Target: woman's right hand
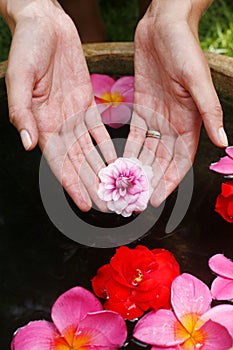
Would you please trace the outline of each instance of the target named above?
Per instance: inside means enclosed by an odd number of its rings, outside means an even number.
[[[94,102],[92,87],[82,47],[76,28],[71,20],[56,1],[46,0],[26,0],[18,2],[11,0],[1,0],[0,9],[12,32],[13,37],[9,56],[6,80],[10,121],[14,124],[21,136],[23,144],[26,150],[32,150],[38,143],[55,175],[80,209],[86,211],[90,209],[93,201],[101,210],[106,211],[106,205],[98,198],[97,189],[99,181],[97,175],[99,170],[106,165],[94,146],[91,137],[95,140],[106,162],[109,163],[116,159],[115,149],[108,133],[103,124]]]

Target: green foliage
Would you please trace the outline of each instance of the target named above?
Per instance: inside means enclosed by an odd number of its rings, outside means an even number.
[[[199,35],[201,43],[202,48],[205,50],[222,54],[230,56],[233,56],[233,4],[232,0],[215,0],[211,6],[202,17],[199,27]]]
[[[134,41],[134,33],[138,19],[139,14],[138,7],[138,0],[100,0],[100,4],[102,13],[106,27],[107,31],[107,41]]]
[[[9,49],[11,40],[11,35],[10,31],[1,16],[0,17],[0,61],[6,60],[8,56]]]

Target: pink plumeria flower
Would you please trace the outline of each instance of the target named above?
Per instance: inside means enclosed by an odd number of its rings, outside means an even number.
[[[119,314],[109,311],[103,311],[100,303],[96,297],[88,291],[80,287],[74,287],[63,294],[57,299],[53,306],[51,314],[53,323],[44,320],[31,322],[27,325],[17,331],[13,339],[11,346],[11,350],[63,350],[88,349],[115,350],[122,346],[125,340],[127,335],[125,322]]]
[[[214,299],[221,300],[233,300],[233,263],[232,261],[221,254],[216,254],[209,259],[209,266],[212,271],[218,275],[213,282],[211,287],[211,291]]]
[[[221,158],[218,162],[214,163],[211,164],[210,169],[216,172],[226,175],[232,175],[233,177],[233,146],[229,146],[231,147],[227,147],[225,151],[226,151],[227,156]]]
[[[132,107],[134,91],[134,76],[126,76],[122,77],[115,81],[114,79],[107,75],[97,74],[92,74],[91,79],[93,87],[95,100],[96,102],[104,124],[106,124],[114,128],[118,128],[125,124],[130,120],[132,112]]]
[[[210,307],[212,299],[210,291],[206,285],[200,280],[189,274],[184,273],[176,278],[172,283],[171,296],[172,310],[161,309],[155,312],[150,312],[137,322],[134,332],[134,337],[141,341],[152,345],[152,350],[165,349],[194,350],[198,349],[207,350],[228,350],[233,344],[233,305],[221,305],[211,308]]]
[[[135,158],[118,158],[115,162],[110,164],[105,168],[101,169],[99,173],[100,183],[98,191],[98,194],[101,199],[106,202],[109,210],[126,217],[130,216],[134,212],[141,212],[146,209],[152,191],[151,188],[151,181],[153,174],[151,167],[142,165],[141,161]]]

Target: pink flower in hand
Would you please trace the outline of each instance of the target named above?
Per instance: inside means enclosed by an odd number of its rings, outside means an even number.
[[[105,168],[101,169],[99,173],[100,183],[98,191],[98,194],[101,199],[107,203],[108,209],[125,217],[129,216],[134,212],[140,212],[146,209],[151,193],[151,187],[150,183],[153,175],[151,166],[143,166],[139,160],[135,158],[118,158],[115,162],[110,164]]]
[[[100,303],[96,297],[88,291],[80,287],[74,287],[63,294],[57,299],[53,306],[51,314],[53,322],[43,321],[34,321],[19,329],[14,337],[11,346],[11,350],[67,350],[90,349],[115,350],[122,346],[126,338],[126,326],[124,320],[119,314],[109,311],[103,311]]]
[[[211,308],[210,305],[212,300],[210,291],[204,283],[190,274],[183,274],[174,279],[172,284],[171,297],[171,303],[174,311],[162,309],[155,312],[150,312],[137,322],[134,332],[134,337],[148,344],[152,344],[152,350],[166,349],[187,350],[205,349],[206,350],[228,350],[233,344],[233,305],[221,305]]]
[[[221,158],[218,162],[214,163],[211,164],[210,169],[216,172],[226,175],[233,175],[233,146],[231,146],[226,148],[226,152],[227,156]]]
[[[108,75],[96,74],[92,74],[91,79],[93,87],[95,100],[98,106],[99,111],[102,117],[103,123],[108,125],[114,128],[118,128],[127,123],[131,116],[134,91],[134,76],[125,76],[120,78],[116,81]]]
[[[221,254],[217,254],[215,255],[209,259],[209,266],[212,271],[218,275],[213,282],[211,287],[211,291],[214,299],[221,300],[233,300],[233,263],[232,261]]]

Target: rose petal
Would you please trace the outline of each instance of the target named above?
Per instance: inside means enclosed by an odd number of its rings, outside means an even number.
[[[119,302],[110,298],[110,299],[106,301],[104,305],[105,309],[111,310],[116,312],[120,314],[123,318],[131,320],[132,319],[138,318],[143,315],[144,311],[144,309],[142,309],[137,305],[134,302],[134,301],[129,298],[124,300],[124,301]]]
[[[232,323],[233,317],[233,305],[223,304],[224,305],[219,305],[212,308],[202,315],[200,319],[205,320],[203,321],[210,320],[220,324],[226,328],[233,339],[233,321]]]
[[[227,156],[223,157],[218,161],[219,162],[214,163],[213,162],[209,168],[209,169],[219,173],[227,175],[228,174],[233,174],[233,159]]]
[[[229,218],[233,221],[233,195],[232,197],[232,201],[231,199],[229,203],[228,202],[227,213]]]
[[[227,147],[225,151],[226,151],[226,153],[229,157],[233,158],[233,146],[228,146],[230,147]]]
[[[12,341],[11,346],[11,350],[51,350],[53,341],[57,334],[54,326],[51,322],[43,321],[34,321],[23,327],[18,330]]]
[[[204,335],[204,343],[202,348],[201,346],[201,349],[206,350],[224,350],[229,349],[229,348],[232,344],[232,339],[229,333],[226,328],[218,323],[217,323],[210,320],[206,322],[205,322],[203,326],[199,329]]]
[[[120,78],[113,84],[111,91],[113,93],[120,93],[118,94],[124,97],[124,102],[133,103],[134,93],[134,77],[132,76],[125,76]]]
[[[211,292],[214,299],[219,300],[232,300],[233,298],[233,279],[230,280],[225,278],[220,277],[216,277],[211,286]]]
[[[88,314],[84,319],[80,321],[79,328],[81,329],[93,329],[95,330],[91,345],[94,346],[104,347],[104,346],[108,349],[117,349],[121,347],[124,343],[126,339],[127,335],[126,325],[122,317],[118,314],[111,311],[105,311],[101,311],[97,313],[92,313]]]
[[[218,195],[217,200],[216,198],[215,211],[218,213],[228,222],[233,223],[233,194],[228,196],[224,196],[226,195],[227,195],[227,191],[232,188],[233,190],[233,186],[231,184],[231,188],[226,186],[227,184],[228,183],[223,183],[222,186],[222,193]]]
[[[229,181],[229,182],[222,183],[222,195],[225,197],[229,197],[233,195],[233,181]]]
[[[92,283],[92,287],[94,291],[97,296],[105,299],[107,297],[106,292],[106,286],[107,282],[111,280],[112,275],[111,271],[112,271],[110,264],[105,264],[98,269],[96,276],[93,277],[91,281]]]
[[[233,279],[233,263],[230,259],[226,258],[223,254],[216,254],[210,258],[208,263],[211,270],[215,273],[221,276],[226,278]]]
[[[102,310],[102,307],[99,301],[92,293],[85,289],[81,287],[74,287],[58,297],[54,304],[52,308],[51,316],[54,323],[57,328],[62,335],[65,329],[69,326],[76,328],[81,320],[85,317],[88,312],[94,312]]]
[[[208,287],[201,281],[195,277],[189,274],[184,273],[176,278],[175,279],[172,284],[171,295],[171,302],[175,313],[179,320],[181,320],[183,315],[188,314],[196,314],[201,315],[209,309],[212,299],[210,291]]]
[[[128,123],[131,117],[132,112],[128,105],[123,103],[121,103],[115,106],[113,105],[101,113],[102,120],[104,124],[108,125],[113,128],[119,128]]]
[[[127,203],[124,199],[120,198],[116,201],[111,201],[107,202],[107,205],[108,209],[112,211],[117,213],[118,214],[122,214],[123,210],[127,207]]]
[[[167,347],[168,346],[174,346],[182,343],[189,337],[187,332],[187,337],[183,338],[177,339],[175,332],[175,324],[178,322],[173,312],[169,310],[160,309],[156,312],[151,312],[142,317],[138,322],[135,327],[134,331],[133,336],[137,339],[148,344]],[[185,334],[185,332],[182,333]]]
[[[108,75],[98,74],[91,74],[90,76],[95,96],[102,99],[103,95],[103,94],[110,93],[112,87],[115,82],[115,80],[109,76]]]

